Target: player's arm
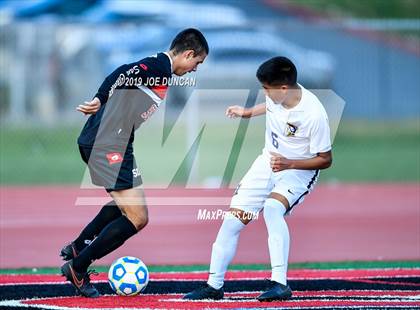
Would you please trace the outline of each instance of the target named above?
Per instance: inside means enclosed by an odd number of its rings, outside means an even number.
[[[255,116],[261,115],[266,113],[266,104],[264,103],[260,103],[262,104],[258,104],[251,108],[246,108],[237,105],[228,107],[226,111],[226,115],[230,118],[242,117],[243,118],[249,118]]]
[[[314,170],[321,169],[325,169],[331,166],[332,162],[332,157],[330,135],[330,130],[327,115],[321,113],[318,117],[314,119],[310,132],[310,136],[309,149],[310,153],[315,155],[314,157],[306,159],[298,160],[288,159],[277,153],[271,153],[272,157],[270,163],[272,170],[276,172],[287,169]]]
[[[277,153],[270,152],[271,156],[270,165],[273,171],[273,172],[277,172],[288,169],[311,170],[325,169],[330,167],[332,163],[332,154],[331,149],[330,151],[317,153],[317,156],[309,159],[305,159],[299,160],[288,159]]]
[[[100,109],[101,103],[100,99],[98,97],[94,97],[91,101],[86,101],[82,104],[78,105],[78,106],[76,109],[76,110],[85,114],[85,115],[90,114],[94,114]]]
[[[76,110],[81,112],[85,114],[95,114],[100,108],[101,104],[105,104],[109,98],[109,92],[112,86],[117,80],[119,78],[120,74],[124,73],[127,69],[127,65],[122,65],[115,70],[109,75],[105,79],[102,83],[94,97],[91,101],[86,101],[82,104],[77,107]]]

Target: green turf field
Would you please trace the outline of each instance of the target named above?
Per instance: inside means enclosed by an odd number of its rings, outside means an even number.
[[[293,263],[289,265],[289,269],[359,269],[388,268],[420,268],[420,261],[350,261],[346,262],[330,262],[308,263]],[[208,271],[209,265],[161,265],[163,266],[156,265],[152,265],[148,266],[149,272],[178,272],[201,271]],[[40,268],[0,269],[0,274],[54,274],[59,273],[59,267],[55,268]],[[264,264],[236,264],[229,266],[229,270],[270,270],[271,266]],[[97,272],[107,272],[109,267],[110,266],[92,266]]]
[[[420,178],[419,166],[420,140],[419,120],[404,122],[367,122],[343,121],[340,126],[334,144],[333,152],[334,158],[333,167],[321,173],[321,181],[326,182],[418,182]],[[0,183],[4,185],[21,184],[79,184],[85,168],[80,158],[76,143],[80,128],[43,128],[11,129],[1,128],[0,141],[1,156],[0,161]],[[164,146],[162,146],[162,126],[153,125],[141,129],[136,136],[135,149],[137,159],[145,184],[169,184],[187,153],[186,128],[181,125],[174,129]],[[201,183],[216,178],[222,178],[236,133],[238,123],[222,123],[220,124],[206,124],[199,147],[197,181]],[[233,176],[232,185],[239,180],[247,170],[263,146],[264,132],[264,119],[260,118],[249,125],[238,159]]]

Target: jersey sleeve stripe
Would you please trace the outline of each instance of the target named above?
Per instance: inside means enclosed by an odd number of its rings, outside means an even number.
[[[161,98],[154,92],[149,88],[145,86],[141,85],[139,85],[138,88],[148,95],[158,106],[162,103],[163,99],[164,98]]]

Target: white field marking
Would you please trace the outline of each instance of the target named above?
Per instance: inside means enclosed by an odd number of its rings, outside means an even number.
[[[374,306],[388,308],[391,306],[394,308],[405,308],[403,307],[414,308],[418,305],[411,305],[401,306],[393,305],[394,303],[403,302],[409,302],[420,300],[420,296],[418,291],[397,290],[397,292],[410,292],[414,294],[414,296],[397,295],[382,295],[384,296],[364,294],[360,291],[360,295],[355,295],[346,297],[339,294],[335,295],[325,295],[307,296],[311,298],[306,298],[306,296],[295,296],[299,300],[293,299],[295,300],[281,301],[287,303],[291,302],[310,301],[317,300],[314,298],[320,298],[319,302],[328,301],[321,298],[332,299],[340,297],[340,301],[360,302],[361,301],[365,302],[380,303],[386,302],[391,304],[384,306]],[[181,300],[172,298],[166,299],[160,299],[160,301],[167,302],[197,302],[220,303],[248,302],[256,300],[257,295],[263,291],[243,291],[241,292],[233,292],[225,293],[225,296],[233,297],[237,297],[238,299],[228,300],[229,299],[215,300],[210,299],[196,300]],[[355,308],[353,309],[361,308],[365,309],[365,306],[334,306],[334,309],[338,308],[344,309]],[[323,306],[321,307],[311,307],[311,309],[328,308],[328,307]],[[370,298],[362,300],[353,298],[356,297]],[[244,300],[239,299],[241,297],[248,298],[252,297],[252,300],[248,299]],[[292,307],[289,309],[301,309],[298,307]],[[347,290],[339,290],[343,292]]]
[[[26,308],[31,307],[43,309],[60,310],[103,310],[107,309],[120,310],[152,310],[152,308],[126,308],[128,307],[120,308],[114,308],[116,307],[108,308],[94,308],[72,307],[58,306],[41,304],[42,300],[51,300],[60,298],[61,299],[68,299],[77,297],[79,296],[63,296],[61,297],[53,297],[37,298],[18,300],[8,300],[0,301],[0,307],[5,306],[9,306]],[[26,304],[22,302],[27,301],[40,301],[40,304]],[[104,297],[116,296],[118,295],[111,295],[105,294],[107,295],[100,295]],[[160,294],[140,294],[145,296],[152,295],[162,295]],[[163,308],[161,309],[157,308],[153,308],[153,310],[166,310]],[[181,295],[173,293],[169,294],[164,295]]]
[[[75,309],[80,310],[102,310],[106,309],[127,310],[147,310],[152,308],[91,308],[69,307],[46,305],[26,304],[22,303],[23,301],[34,300],[42,300],[55,299],[53,298],[33,298],[35,299],[18,300],[14,300],[0,301],[0,306],[9,306],[20,307],[24,308],[31,307],[44,309],[59,310],[71,310]],[[399,309],[416,308],[416,305],[392,305],[393,299],[389,301],[385,300],[363,300],[369,302],[382,302],[386,301],[392,303],[389,305],[376,305],[373,307],[382,308],[388,308],[388,310],[391,305],[394,309]],[[196,301],[177,299],[161,299],[161,301],[191,302],[209,302],[216,303],[225,302],[229,303],[234,302],[243,302],[240,300],[222,300],[218,301],[212,300],[204,300]],[[318,307],[311,307],[311,309],[323,309],[327,308],[336,309],[366,309],[366,306],[335,306],[332,308],[330,307],[320,306]],[[242,293],[243,294],[254,294],[257,292],[239,292],[237,293],[226,293],[230,295]],[[361,300],[345,299],[345,301],[354,301],[356,302]],[[66,297],[59,297],[60,299],[67,298],[72,298],[75,296],[70,296]],[[292,307],[289,309],[299,309],[302,307]],[[160,294],[143,294],[146,295],[162,295]],[[166,295],[181,295],[179,294],[163,294]],[[282,301],[285,303],[294,302],[292,301]],[[102,295],[105,296],[115,296],[113,295]],[[274,308],[265,308],[268,309],[276,309]],[[160,310],[155,308],[154,308],[156,310]]]
[[[207,299],[195,300],[173,299],[174,298],[168,299],[159,299],[159,301],[166,302],[197,302],[220,303],[244,303],[248,302],[257,301],[257,296],[253,297],[255,298],[250,299],[246,297],[247,299],[235,299],[223,299],[219,300]],[[384,299],[380,300],[372,299],[364,299],[362,300],[358,299],[342,298],[335,301],[346,302],[357,302],[380,303],[385,303],[383,302],[391,303],[386,307],[392,306],[394,307],[393,303],[405,302],[409,303],[412,300],[390,299]],[[334,296],[325,296],[330,298],[330,300],[324,299],[306,298],[302,298],[290,300],[284,300],[280,302],[284,303],[296,303],[304,301],[314,301],[321,302],[330,301],[334,301]],[[367,296],[361,296],[364,297],[369,297]],[[315,296],[318,298],[319,296]],[[377,298],[377,296],[374,297]],[[407,305],[410,306],[412,305]],[[321,307],[324,308],[326,307]]]
[[[71,307],[59,306],[39,304],[26,304],[21,302],[28,301],[38,301],[42,302],[42,300],[50,300],[60,298],[60,299],[73,298],[78,296],[64,296],[62,297],[52,297],[38,298],[19,300],[8,300],[0,301],[0,306],[6,306],[19,307],[26,308],[31,307],[43,309],[60,310],[75,310],[73,309],[82,310],[103,310],[107,309],[124,310],[152,310],[152,308],[125,308],[127,307],[121,308],[91,308]],[[182,294],[176,293],[170,293],[166,294],[139,294],[145,296],[156,296],[161,295],[178,296],[182,296]],[[107,297],[111,296],[113,297],[117,295],[112,295],[106,294],[100,296]],[[158,309],[160,308],[153,308],[153,310],[164,310],[167,308]]]
[[[357,291],[360,295],[347,296],[349,297],[359,297],[382,298],[394,298],[392,297],[399,298],[420,299],[420,291],[414,290],[392,290],[393,292],[406,293],[412,293],[414,296],[408,295],[374,295],[364,294],[365,290],[326,290],[331,291],[338,292],[338,295],[312,295],[308,297],[322,297],[326,298],[331,297],[346,297],[346,296],[340,295],[339,292]],[[225,296],[252,295],[257,294],[263,291],[239,291],[237,292],[225,292]],[[301,292],[299,293],[309,292],[313,293],[316,292],[321,294],[325,291],[299,291],[295,290],[295,292]],[[390,291],[388,290],[367,290],[372,291],[378,292],[383,291]],[[293,296],[299,298],[304,298],[308,296]]]
[[[391,298],[390,301],[406,301],[403,299],[409,299],[408,302],[412,300],[420,300],[420,296],[419,291],[415,291],[411,290],[412,291],[402,290],[392,290],[395,292],[399,292],[404,293],[408,292],[413,293],[413,296],[407,295],[375,295],[363,294],[363,292],[360,292],[360,295],[344,296],[339,294],[335,295],[330,294],[328,295],[322,295],[322,291],[315,291],[321,293],[319,295],[301,296],[293,296],[299,300],[304,299],[305,301],[307,297],[314,298],[329,298],[333,299],[338,297],[342,298],[345,297],[349,297],[341,300],[349,300],[353,301],[352,297],[362,297],[369,298],[375,301],[379,301],[373,299],[378,299],[376,298],[382,299]],[[247,297],[245,298],[254,297],[251,295],[257,295],[263,292],[261,291],[242,291],[238,292],[231,292],[225,293],[225,296],[234,297]],[[347,292],[352,290],[337,290],[337,292]],[[382,292],[379,290],[375,290],[375,292]],[[303,293],[304,291],[294,291]],[[176,299],[171,299],[171,301],[178,300]],[[366,301],[371,301],[370,299],[366,299]],[[208,302],[208,299],[204,300]],[[384,291],[389,291],[388,289]],[[314,291],[309,291],[313,293]],[[379,300],[381,302],[384,300]]]
[[[409,290],[394,290],[392,291],[404,293],[409,292],[414,294],[414,296],[398,295],[374,295],[364,294],[361,290],[359,295],[347,296],[350,298],[343,298],[344,296],[339,294],[335,295],[328,295],[294,296],[299,299],[297,300],[281,301],[284,302],[295,302],[311,300],[316,300],[313,298],[328,298],[333,299],[339,297],[341,298],[340,301],[360,301],[362,300],[356,299],[353,297],[359,297],[370,298],[372,299],[365,299],[362,301],[370,302],[389,302],[393,303],[398,302],[409,302],[412,300],[420,300],[419,291]],[[246,302],[251,300],[239,300],[241,299],[229,300],[225,299],[219,300],[206,299],[200,300],[182,300],[172,298],[168,299],[160,299],[161,301],[176,302],[201,302]],[[241,298],[239,297],[249,298],[255,296],[255,297],[263,291],[239,291],[237,292],[229,292],[225,293],[225,296],[234,297]],[[346,292],[350,290],[337,290],[337,292]],[[323,291],[315,291],[321,293]],[[303,290],[298,292],[304,292]],[[379,298],[380,300],[375,300]],[[306,297],[310,297],[309,299]]]

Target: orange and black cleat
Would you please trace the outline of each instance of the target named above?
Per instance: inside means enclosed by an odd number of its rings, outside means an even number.
[[[95,271],[89,271],[82,273],[75,271],[73,267],[73,259],[64,264],[61,268],[62,275],[65,276],[68,281],[76,288],[77,292],[86,297],[92,298],[96,298],[100,296],[99,292],[97,290],[90,282],[90,274],[95,274]]]
[[[61,256],[63,260],[68,261],[75,258],[79,253],[77,250],[74,242],[70,242],[70,243],[66,245],[61,249],[60,256]]]

